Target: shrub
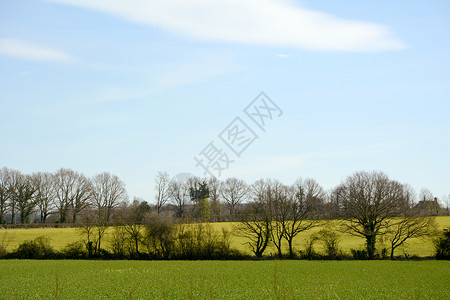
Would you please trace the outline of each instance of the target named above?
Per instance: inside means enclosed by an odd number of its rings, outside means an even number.
[[[150,254],[159,258],[167,259],[173,255],[174,241],[175,231],[175,227],[171,218],[154,215],[147,219],[145,227],[145,232],[143,240]]]
[[[444,229],[443,234],[438,238],[434,241],[435,247],[435,255],[437,259],[450,259],[450,230],[448,229]]]
[[[79,241],[71,243],[70,243],[66,245],[64,249],[61,250],[61,253],[65,259],[83,259],[87,258],[88,252],[87,254],[86,248],[83,242]]]
[[[328,228],[325,228],[318,232],[317,235],[318,240],[322,242],[323,243],[327,258],[334,259],[339,258],[337,257],[341,254],[341,250],[339,246],[340,240],[340,238],[338,234],[334,231]]]
[[[360,249],[362,250],[355,249],[351,249],[351,252],[354,259],[359,260],[365,260],[369,258],[368,254],[366,249]]]
[[[176,236],[174,248],[174,258],[181,259],[222,259],[239,258],[243,255],[237,250],[230,248],[230,235],[228,231],[224,230],[223,229],[222,234],[217,233],[208,223],[207,225],[200,224],[189,226],[181,225]]]
[[[300,253],[300,257],[304,259],[308,259],[310,260],[319,258],[320,255],[314,251],[314,245],[319,239],[317,235],[314,234],[310,236],[306,242],[305,250],[303,251],[299,251]]]
[[[11,253],[12,257],[23,259],[43,259],[54,258],[56,253],[50,245],[50,239],[45,236],[40,236],[32,240],[28,240],[19,245],[17,249]]]

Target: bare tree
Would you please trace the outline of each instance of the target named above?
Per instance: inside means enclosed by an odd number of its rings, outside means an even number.
[[[282,243],[285,237],[287,225],[291,216],[291,208],[289,194],[289,188],[285,186],[280,182],[275,180],[265,180],[266,191],[262,196],[266,198],[262,200],[266,205],[267,214],[270,215],[272,224],[271,237],[272,242],[276,248],[278,253],[278,257],[282,257]]]
[[[284,237],[288,243],[289,251],[289,257],[294,258],[293,239],[300,233],[309,230],[319,225],[318,221],[313,214],[317,212],[317,200],[319,196],[323,196],[323,189],[319,186],[311,179],[306,180],[298,179],[289,190],[287,201],[287,208],[288,215],[285,222],[283,222],[284,232]]]
[[[67,222],[69,210],[72,210],[72,222],[77,222],[77,215],[85,208],[89,205],[89,201],[92,191],[90,182],[85,176],[74,171],[73,170],[61,168],[55,173],[54,178],[56,193],[56,205],[60,218],[60,222],[63,223]]]
[[[230,213],[231,221],[235,221],[236,207],[239,203],[243,202],[248,195],[249,191],[249,187],[247,185],[243,180],[235,178],[227,178],[223,183],[221,191],[221,195]]]
[[[166,172],[158,172],[158,173],[155,180],[155,185],[154,189],[156,193],[155,198],[156,198],[156,202],[157,214],[159,215],[161,211],[161,208],[167,203],[170,198],[170,185],[169,174]]]
[[[54,175],[54,179],[56,199],[55,203],[59,216],[59,223],[66,223],[68,219],[68,215],[71,202],[73,197],[75,186],[76,177],[76,173],[69,169],[60,168]]]
[[[82,174],[77,174],[75,185],[75,190],[74,196],[71,203],[72,213],[72,222],[75,223],[77,222],[77,217],[79,213],[89,206],[92,193],[92,186],[90,180]]]
[[[189,198],[189,189],[186,183],[184,183],[174,180],[172,180],[169,185],[170,198],[172,202],[176,205],[177,209],[177,210],[176,214],[178,218],[183,218],[185,215],[185,208],[188,202]]]
[[[120,208],[118,219],[118,225],[122,227],[128,239],[129,239],[131,248],[129,249],[130,255],[135,257],[139,257],[140,253],[139,248],[142,242],[144,229],[143,225],[147,214],[148,214],[148,210],[144,209],[146,202],[143,206],[144,201],[140,203],[136,198],[131,205]]]
[[[11,172],[8,168],[4,167],[0,170],[0,225],[6,223],[5,217],[7,210],[11,197],[11,189],[10,191],[11,183]]]
[[[374,258],[375,252],[376,239],[378,235],[383,234],[389,225],[387,218],[398,212],[402,208],[403,189],[401,184],[388,178],[388,176],[380,172],[358,172],[353,175],[348,177],[341,186],[342,192],[343,209],[345,220],[342,224],[344,230],[351,234],[365,238],[367,251],[369,258]]]
[[[308,178],[304,180],[298,179],[295,185],[302,185],[305,193],[304,198],[305,196],[306,205],[308,209],[307,213],[309,218],[322,218],[324,215],[323,206],[324,208],[324,203],[326,195],[324,190],[315,179]]]
[[[89,258],[99,253],[101,249],[101,242],[106,232],[108,225],[105,221],[105,219],[100,219],[98,215],[95,211],[91,210],[84,210],[83,213],[83,221],[79,229],[82,235],[86,236],[84,243],[88,251]]]
[[[110,173],[104,172],[105,173],[98,174],[93,177],[91,181],[92,185],[92,204],[97,208],[98,219],[106,223],[110,221],[111,216],[114,209],[116,207],[122,202],[127,200],[128,198],[124,182],[119,179],[116,175],[111,175]]]
[[[165,259],[169,258],[173,251],[176,235],[176,228],[172,218],[170,217],[156,214],[147,216],[145,224],[145,229],[144,240],[149,252],[154,254]]]
[[[404,245],[408,239],[415,238],[430,238],[435,236],[437,229],[437,225],[435,219],[432,217],[427,217],[418,215],[412,211],[410,211],[404,216],[400,217],[391,219],[389,226],[387,230],[387,239],[389,242],[391,250],[390,254],[390,258],[393,259],[395,249],[402,245]]]
[[[12,209],[17,208],[20,213],[20,223],[25,224],[29,222],[29,217],[33,211],[36,205],[36,196],[35,198],[36,189],[33,185],[31,181],[31,177],[23,174],[18,171],[13,171],[12,174],[11,188],[10,190],[12,194],[11,197],[11,205]]]
[[[36,189],[36,203],[39,209],[40,217],[40,222],[45,223],[49,215],[52,214],[55,207],[54,203],[55,193],[54,176],[50,173],[44,172],[32,173],[31,179]]]
[[[215,177],[211,177],[208,182],[209,190],[209,196],[211,204],[211,217],[212,221],[218,221],[222,220],[222,205],[220,200],[221,186],[221,181],[220,181]]]
[[[238,236],[248,239],[247,243],[252,251],[256,257],[261,257],[269,244],[271,239],[272,223],[271,217],[267,213],[266,207],[264,203],[258,202],[252,202],[247,206],[246,210],[242,214],[240,223],[235,227]]]
[[[270,206],[267,195],[268,185],[267,181],[262,179],[255,182],[250,188],[249,193],[253,199],[253,201],[247,205],[240,218],[240,223],[235,227],[237,235],[248,239],[247,243],[256,257],[261,257],[269,244],[272,236],[272,215],[270,211]]]

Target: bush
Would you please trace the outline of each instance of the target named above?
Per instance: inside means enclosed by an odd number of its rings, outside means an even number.
[[[446,259],[446,260],[450,259],[450,230],[448,229],[444,229],[443,234],[438,238],[434,241],[435,247],[435,255],[437,259]]]
[[[65,259],[83,259],[87,258],[88,252],[87,254],[86,248],[83,242],[79,241],[71,243],[70,243],[66,245],[64,249],[61,250],[61,253]]]
[[[174,258],[179,259],[222,259],[239,258],[243,255],[237,250],[230,248],[230,235],[228,231],[224,230],[219,234],[213,230],[209,224],[206,225],[202,224],[198,224],[190,226],[181,225],[177,234],[174,247]]]
[[[320,257],[320,255],[314,251],[314,245],[319,239],[317,235],[311,235],[306,242],[305,250],[303,251],[299,251],[300,257],[304,259],[308,259],[310,260],[315,259],[319,259]]]
[[[143,240],[144,244],[146,245],[150,255],[160,258],[168,259],[173,255],[174,245],[175,227],[171,218],[154,215],[147,219],[145,227],[145,232]]]
[[[22,259],[44,259],[55,258],[56,253],[50,245],[50,239],[45,236],[40,236],[32,240],[28,240],[19,245],[18,248],[11,253],[11,256]]]
[[[340,240],[340,238],[338,234],[334,231],[328,228],[325,228],[318,232],[317,235],[318,240],[322,242],[323,243],[327,258],[332,259],[337,259],[340,255],[342,251],[341,250],[339,246]]]
[[[354,259],[359,260],[365,260],[369,258],[368,255],[367,250],[365,249],[357,250],[359,249],[351,249],[351,252]]]

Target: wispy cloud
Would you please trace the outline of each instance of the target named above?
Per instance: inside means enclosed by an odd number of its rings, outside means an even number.
[[[288,58],[292,56],[293,55],[285,54],[278,54],[277,57],[282,58]]]
[[[367,22],[347,20],[329,14],[302,8],[288,0],[187,0],[47,0],[56,3],[78,6],[105,12],[137,23],[160,27],[166,30],[198,39],[279,46],[314,50],[331,51],[345,51],[358,52],[398,50],[405,47],[404,43],[395,38],[388,28],[382,25]]]
[[[17,39],[8,39],[0,38],[0,54],[17,57],[30,60],[43,61],[70,61],[75,59],[74,57],[68,54],[58,50],[45,46],[40,45],[26,41],[21,40]]]

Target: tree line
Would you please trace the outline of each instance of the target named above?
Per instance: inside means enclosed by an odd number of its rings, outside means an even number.
[[[250,185],[238,178],[229,178],[222,181],[215,178],[210,179],[195,177],[188,178],[185,182],[170,179],[169,174],[165,172],[158,172],[154,183],[155,201],[149,201],[136,197],[130,203],[125,184],[118,176],[105,172],[89,177],[70,169],[61,168],[55,172],[39,172],[31,174],[24,174],[19,171],[2,167],[0,171],[0,224],[11,224],[48,223],[68,223],[76,224],[86,211],[95,211],[98,218],[110,223],[118,211],[137,201],[143,210],[155,211],[159,214],[164,212],[178,218],[187,218],[209,222],[224,221],[239,221],[244,211],[261,197],[261,189],[268,188],[275,197],[282,198],[289,194],[295,194],[308,217],[312,219],[329,219],[342,218],[348,196],[349,186],[342,184],[326,192],[315,179],[298,179],[294,184],[287,186],[274,179],[259,180]],[[405,209],[413,210],[422,215],[448,215],[448,199],[441,199],[447,203],[446,209],[442,207],[435,196],[427,189],[421,189],[418,199],[412,188],[406,184],[397,184],[404,195],[395,195],[396,199],[403,199]],[[389,208],[389,214],[394,215],[400,214],[398,209]]]
[[[391,179],[383,172],[356,172],[330,191],[325,191],[315,179],[298,179],[290,186],[273,179],[261,179],[250,185],[241,179],[231,178],[222,181],[215,178],[190,177],[184,182],[171,179],[167,172],[158,172],[154,182],[155,200],[151,203],[136,197],[130,203],[124,183],[115,175],[105,172],[89,177],[69,169],[60,169],[53,173],[40,172],[29,175],[5,167],[0,170],[0,224],[37,223],[72,224],[80,227],[87,237],[86,246],[90,256],[102,251],[101,242],[108,226],[115,225],[113,244],[118,253],[127,253],[128,257],[139,256],[141,245],[153,245],[155,249],[169,249],[170,240],[182,241],[183,236],[174,224],[184,224],[194,221],[201,222],[236,221],[235,234],[245,237],[252,252],[258,257],[262,257],[269,245],[273,245],[279,257],[297,257],[293,242],[300,233],[325,224],[327,219],[340,219],[339,228],[324,229],[309,240],[309,255],[315,241],[321,240],[331,256],[338,254],[338,232],[345,232],[364,238],[366,246],[360,255],[369,258],[375,258],[377,241],[382,240],[389,244],[390,256],[410,238],[430,237],[435,234],[436,224],[432,216],[448,213],[448,209],[441,208],[436,197],[428,189],[421,189],[418,199],[411,187]],[[144,232],[151,237],[152,242],[143,242]]]
[[[39,172],[29,175],[5,167],[0,170],[0,224],[11,223],[11,224],[46,223],[50,216],[54,217],[52,222],[63,223],[77,223],[81,215],[88,210],[94,210],[100,219],[109,222],[115,208],[128,200],[124,182],[115,175],[105,172],[89,178],[81,173],[68,169],[62,168],[53,173],[45,172]],[[38,215],[33,219],[29,219],[33,214]]]

